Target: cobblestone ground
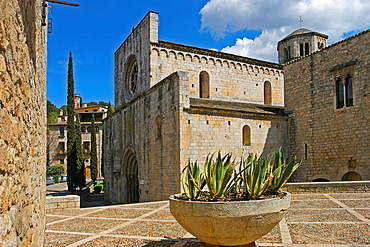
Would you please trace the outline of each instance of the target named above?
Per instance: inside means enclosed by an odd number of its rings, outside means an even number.
[[[170,212],[168,202],[151,202],[149,203],[129,204],[61,211],[47,214],[46,246],[54,247],[59,246],[146,246],[196,247],[207,246],[188,233],[175,221]],[[293,194],[290,208],[285,217],[269,234],[257,241],[256,245],[261,247],[268,246],[307,247],[345,247],[354,246],[359,247],[370,246],[370,193],[339,193],[329,194]]]

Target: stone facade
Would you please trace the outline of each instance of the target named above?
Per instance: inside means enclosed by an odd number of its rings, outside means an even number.
[[[41,24],[46,20],[42,16],[45,11],[41,1],[26,1],[9,0],[0,2],[0,78],[1,82],[0,95],[0,210],[0,246],[43,246],[45,226],[45,185],[46,137],[46,43],[47,37],[46,28]]]
[[[158,14],[150,11],[115,53],[115,98],[116,112],[104,121],[104,156],[106,200],[115,203],[143,201],[164,200],[171,194],[180,192],[180,172],[188,164],[188,160],[203,162],[208,154],[219,150],[223,153],[232,152],[235,157],[247,156],[249,153],[268,154],[280,146],[287,148],[287,128],[288,118],[284,113],[284,76],[281,65],[214,51],[158,40]]]
[[[364,32],[339,42],[309,56],[290,63],[284,67],[285,77],[285,107],[286,113],[292,116],[289,122],[290,154],[304,158],[301,166],[296,172],[294,177],[295,181],[326,181],[355,180],[370,180],[370,174],[370,89],[369,84],[370,68],[370,33],[368,29]]]

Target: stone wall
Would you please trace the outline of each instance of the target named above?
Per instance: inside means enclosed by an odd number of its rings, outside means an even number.
[[[116,110],[128,103],[139,94],[151,87],[150,83],[149,68],[150,56],[149,58],[150,50],[150,42],[158,42],[158,14],[154,12],[149,12],[127,38],[123,44],[119,47],[115,53],[115,104]],[[127,73],[124,69],[128,67],[127,62],[129,57],[134,57],[138,61],[138,68],[140,72],[137,78],[139,82],[137,86],[137,92],[133,95],[128,95],[129,87],[128,83],[125,77]]]
[[[152,43],[150,66],[151,70],[151,85],[175,71],[186,71],[189,75],[189,97],[200,98],[200,72],[206,72],[209,77],[209,98],[215,100],[221,100],[237,102],[245,102],[257,104],[264,104],[264,85],[266,81],[271,84],[272,99],[271,105],[278,106],[283,106],[284,102],[284,86],[283,82],[284,78],[281,65],[276,64],[214,51],[166,42],[161,40],[158,44]]]
[[[295,194],[302,193],[304,194],[309,193],[370,193],[370,181],[339,181],[337,182],[305,182],[289,183],[285,184],[282,190],[290,192]]]
[[[42,1],[26,1],[9,0],[0,2],[0,78],[1,82],[0,97],[0,213],[0,246],[43,246],[45,226],[45,203],[46,119],[46,28],[42,26]]]
[[[301,166],[296,172],[294,177],[295,181],[312,181],[317,179],[321,180],[340,181],[346,173],[359,174],[363,180],[370,180],[370,147],[369,143],[370,137],[370,93],[369,80],[370,76],[369,61],[370,32],[368,30],[362,33],[332,45],[321,51],[289,64],[284,67],[285,75],[285,100],[286,112],[292,116],[289,127],[290,133],[290,153],[304,159]],[[336,96],[336,81],[339,75],[344,79],[349,73],[353,79],[353,89],[354,105],[337,109]]]
[[[179,175],[180,168],[179,163],[179,97],[178,93],[180,80],[187,80],[184,72],[173,74],[158,83],[152,88],[125,107],[118,110],[109,118],[104,121],[104,160],[105,200],[114,203],[135,202],[131,194],[138,193],[137,199],[141,202],[167,199],[169,195],[179,191],[180,184]]]
[[[80,196],[76,195],[66,195],[62,196],[47,196],[46,199],[46,212],[61,211],[61,210],[70,209],[80,209]]]

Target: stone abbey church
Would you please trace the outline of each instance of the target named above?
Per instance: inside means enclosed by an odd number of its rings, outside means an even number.
[[[265,156],[281,146],[287,155],[300,157],[304,161],[292,179],[296,181],[370,180],[370,101],[369,30],[329,46],[327,42],[328,36],[305,29],[299,29],[286,37],[277,44],[279,64],[158,40],[158,14],[150,11],[115,52],[115,100],[116,112],[104,121],[104,163],[106,200],[112,203],[125,203],[164,200],[171,194],[180,192],[180,173],[190,160],[203,163],[207,154],[220,150],[223,154],[231,152],[235,158],[246,157],[250,152]]]

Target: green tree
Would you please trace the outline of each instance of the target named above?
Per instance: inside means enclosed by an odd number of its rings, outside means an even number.
[[[76,114],[74,108],[75,104],[74,99],[74,86],[73,69],[73,65],[72,52],[70,52],[68,68],[68,84],[67,107],[67,117],[68,115],[67,124],[67,175],[68,179],[67,180],[68,190],[72,192],[76,189],[77,173],[77,166],[76,143],[76,135],[75,116]]]
[[[96,180],[98,171],[97,157],[97,145],[96,136],[95,117],[93,113],[92,119],[92,123],[91,138],[91,143],[90,162],[91,178],[94,182]]]
[[[63,112],[64,116],[67,112],[67,107],[68,106],[64,105],[63,106],[62,105],[60,109],[64,111]]]
[[[53,104],[49,101],[47,101],[47,124],[56,123],[58,119],[59,111],[59,109]]]
[[[81,189],[80,190],[84,188],[86,184],[85,172],[84,159],[84,155],[82,145],[81,134],[81,128],[80,119],[78,115],[76,116],[75,131],[76,155],[76,159],[77,173],[75,185],[79,187]]]
[[[88,103],[87,102],[87,106],[99,106],[99,103],[92,101]]]
[[[108,107],[107,105],[108,109],[107,114],[109,116],[113,113],[115,109],[114,110],[114,105],[111,105],[110,100],[108,103]]]

